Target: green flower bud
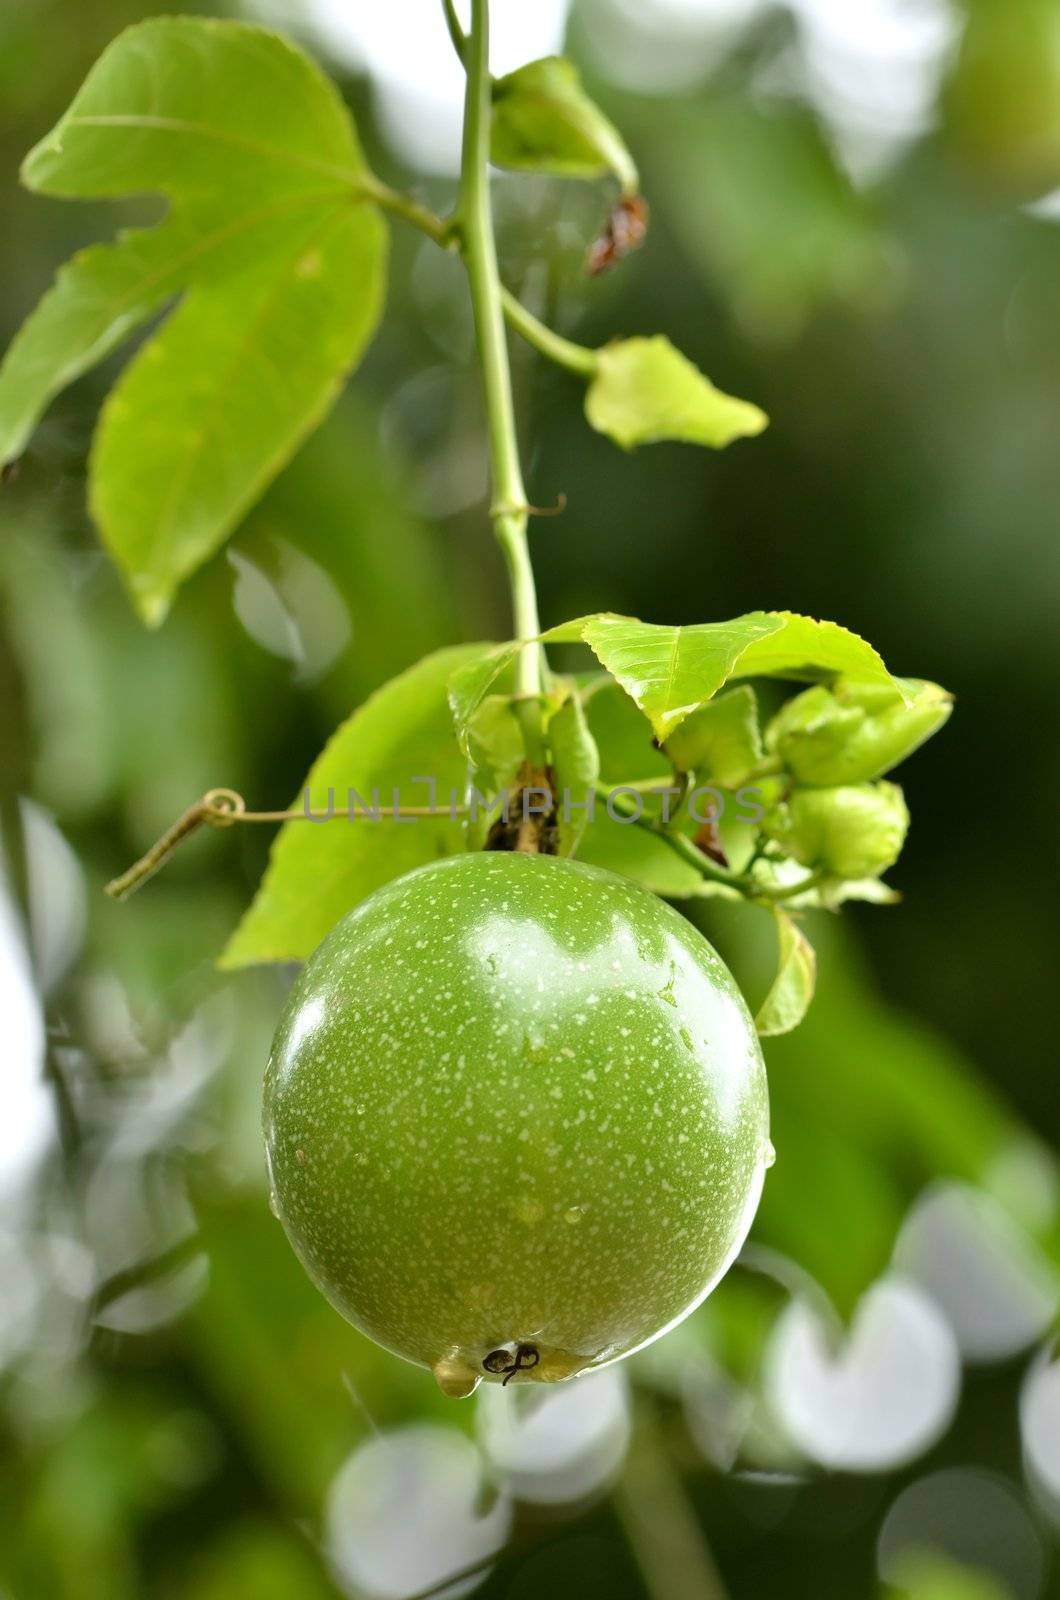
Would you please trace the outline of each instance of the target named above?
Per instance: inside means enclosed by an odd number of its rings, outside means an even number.
[[[830,687],[814,686],[785,704],[766,730],[767,744],[801,786],[829,787],[869,782],[894,768],[943,725],[952,710],[952,697],[935,683],[907,679],[903,686],[912,699],[907,705],[887,685],[864,685],[840,678]]]
[[[797,789],[765,818],[765,831],[802,865],[827,872],[828,876],[852,880],[874,878],[895,863],[901,851],[910,821],[902,790],[895,784],[883,782],[868,785]]]

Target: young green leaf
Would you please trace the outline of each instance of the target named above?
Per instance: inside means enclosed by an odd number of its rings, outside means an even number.
[[[340,918],[380,885],[439,856],[459,852],[465,843],[462,823],[447,816],[375,821],[361,814],[377,800],[381,812],[395,805],[430,806],[433,797],[427,779],[435,779],[437,806],[448,807],[451,789],[462,796],[467,767],[454,739],[445,686],[455,667],[482,648],[471,644],[437,651],[382,687],[339,728],[314,765],[295,804],[322,813],[333,807],[336,819],[317,823],[300,817],[285,824],[273,844],[269,866],[257,894],[222,956],[221,966],[232,969],[256,962],[306,958]],[[356,820],[349,820],[350,790],[355,796]]]
[[[582,639],[649,718],[657,738],[664,743],[685,718],[711,699],[729,679],[759,676],[798,677],[828,677],[839,671],[865,682],[882,682],[899,689],[876,652],[856,635],[832,623],[821,623],[786,612],[753,612],[727,622],[679,627],[658,626],[606,613],[583,618],[552,631],[547,638]]]
[[[496,792],[510,784],[525,758],[523,733],[510,696],[495,694],[484,698],[467,726],[467,749],[474,782],[481,792]]]
[[[475,755],[472,729],[473,721],[490,689],[503,670],[513,662],[520,648],[519,642],[512,641],[501,644],[489,643],[481,644],[453,671],[448,684],[448,699],[459,746],[469,759],[474,760]]]
[[[727,622],[677,627],[651,624],[610,613],[592,614],[554,627],[541,636],[545,642],[584,642],[650,721],[656,738],[664,743],[690,714],[706,703],[731,679],[765,676],[800,679],[830,678],[839,673],[858,683],[885,685],[898,700],[910,692],[906,682],[892,677],[877,652],[859,636],[831,622],[820,622],[788,612],[753,612]],[[449,691],[459,738],[466,743],[466,724],[502,669],[513,660],[522,645],[515,641],[499,645],[485,645],[455,674]]]
[[[550,719],[547,730],[555,785],[559,798],[558,820],[561,856],[575,855],[589,823],[587,807],[600,771],[599,751],[590,731],[580,699],[572,694]]]
[[[680,899],[701,895],[707,880],[668,846],[660,836],[609,813],[605,800],[597,797],[590,826],[586,828],[578,848],[578,859],[630,878],[665,898]],[[657,782],[661,788],[673,783],[671,765],[653,744],[651,725],[620,686],[612,679],[604,675],[585,697],[585,712],[589,730],[599,752],[601,781],[609,787],[632,780]]]
[[[491,157],[496,164],[506,168],[547,172],[566,177],[593,178],[612,173],[618,180],[624,194],[635,195],[640,187],[636,167],[617,129],[584,91],[577,68],[564,57],[553,56],[534,61],[493,82]]]
[[[859,684],[880,686],[896,698],[909,703],[914,692],[910,681],[892,677],[877,651],[858,635],[833,622],[822,621],[785,611],[748,614],[773,618],[778,624],[775,629],[751,642],[741,658],[738,675],[742,677],[768,676],[798,680],[819,681],[842,675]]]
[[[603,347],[597,354],[596,370],[586,394],[585,411],[591,426],[626,449],[661,440],[676,440],[719,448],[739,437],[758,435],[766,426],[768,418],[756,405],[733,397],[718,389],[663,336],[620,340]]]
[[[772,985],[755,1018],[756,1030],[762,1038],[785,1034],[795,1029],[803,1019],[813,998],[816,975],[816,958],[812,945],[795,922],[781,907],[774,910],[778,939],[778,969]]]
[[[330,82],[305,56],[274,34],[243,24],[166,16],[129,28],[104,52],[58,126],[26,158],[22,179],[34,191],[73,199],[160,193],[170,202],[165,221],[74,257],[17,336],[0,371],[0,456],[17,456],[48,400],[176,296],[182,302],[121,377],[103,410],[90,463],[90,502],[96,520],[145,620],[160,622],[179,583],[212,554],[330,406],[379,319],[385,274],[386,229],[368,197],[372,185],[348,114]]]
[[[692,713],[684,720],[666,742],[666,752],[680,772],[693,772],[703,781],[734,789],[746,780],[763,755],[756,698],[750,686],[743,685],[720,696]]]
[[[671,762],[654,741],[650,723],[616,681],[602,675],[583,691],[586,720],[599,753],[601,785],[609,792],[635,781],[640,795],[640,812],[645,820],[677,818],[681,792]],[[740,900],[740,891],[704,876],[691,859],[677,853],[659,832],[638,825],[600,793],[578,847],[579,859],[629,877],[653,892],[670,899],[720,897]],[[721,795],[720,839],[734,866],[739,871],[753,847],[754,836],[746,810],[730,795]],[[701,827],[702,816],[692,817],[686,810],[676,825],[685,838],[691,840]],[[628,790],[622,798],[626,805],[635,801],[635,793]],[[700,796],[705,805],[715,802]]]

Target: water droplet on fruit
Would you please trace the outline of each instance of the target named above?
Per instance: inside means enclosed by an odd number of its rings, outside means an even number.
[[[444,1394],[451,1398],[465,1398],[474,1392],[480,1381],[478,1373],[457,1353],[452,1353],[433,1365],[432,1370],[437,1383]]]
[[[771,1140],[766,1140],[763,1150],[763,1163],[765,1168],[768,1169],[774,1165],[776,1160],[776,1150]]]
[[[280,1219],[280,1211],[278,1199],[275,1190],[270,1190],[269,1199],[269,1208],[273,1216]]]
[[[573,1205],[566,1210],[565,1215],[565,1222],[571,1225],[575,1225],[581,1221],[587,1208],[583,1205]]]

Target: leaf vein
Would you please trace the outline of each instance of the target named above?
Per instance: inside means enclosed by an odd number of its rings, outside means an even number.
[[[325,162],[278,147],[269,146],[211,126],[184,119],[139,113],[70,116],[65,121],[65,126],[123,127],[140,128],[191,135],[239,149],[266,159],[337,178],[355,188],[362,188],[362,176],[356,170]]]

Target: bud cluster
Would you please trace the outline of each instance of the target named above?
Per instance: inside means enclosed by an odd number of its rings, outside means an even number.
[[[849,880],[875,879],[899,858],[910,818],[900,786],[882,778],[944,724],[952,709],[952,698],[934,683],[903,681],[901,694],[887,686],[859,684],[840,678],[830,686],[814,685],[785,704],[765,729],[765,750],[788,779],[781,796],[765,815],[764,832],[787,856],[827,878]]]

